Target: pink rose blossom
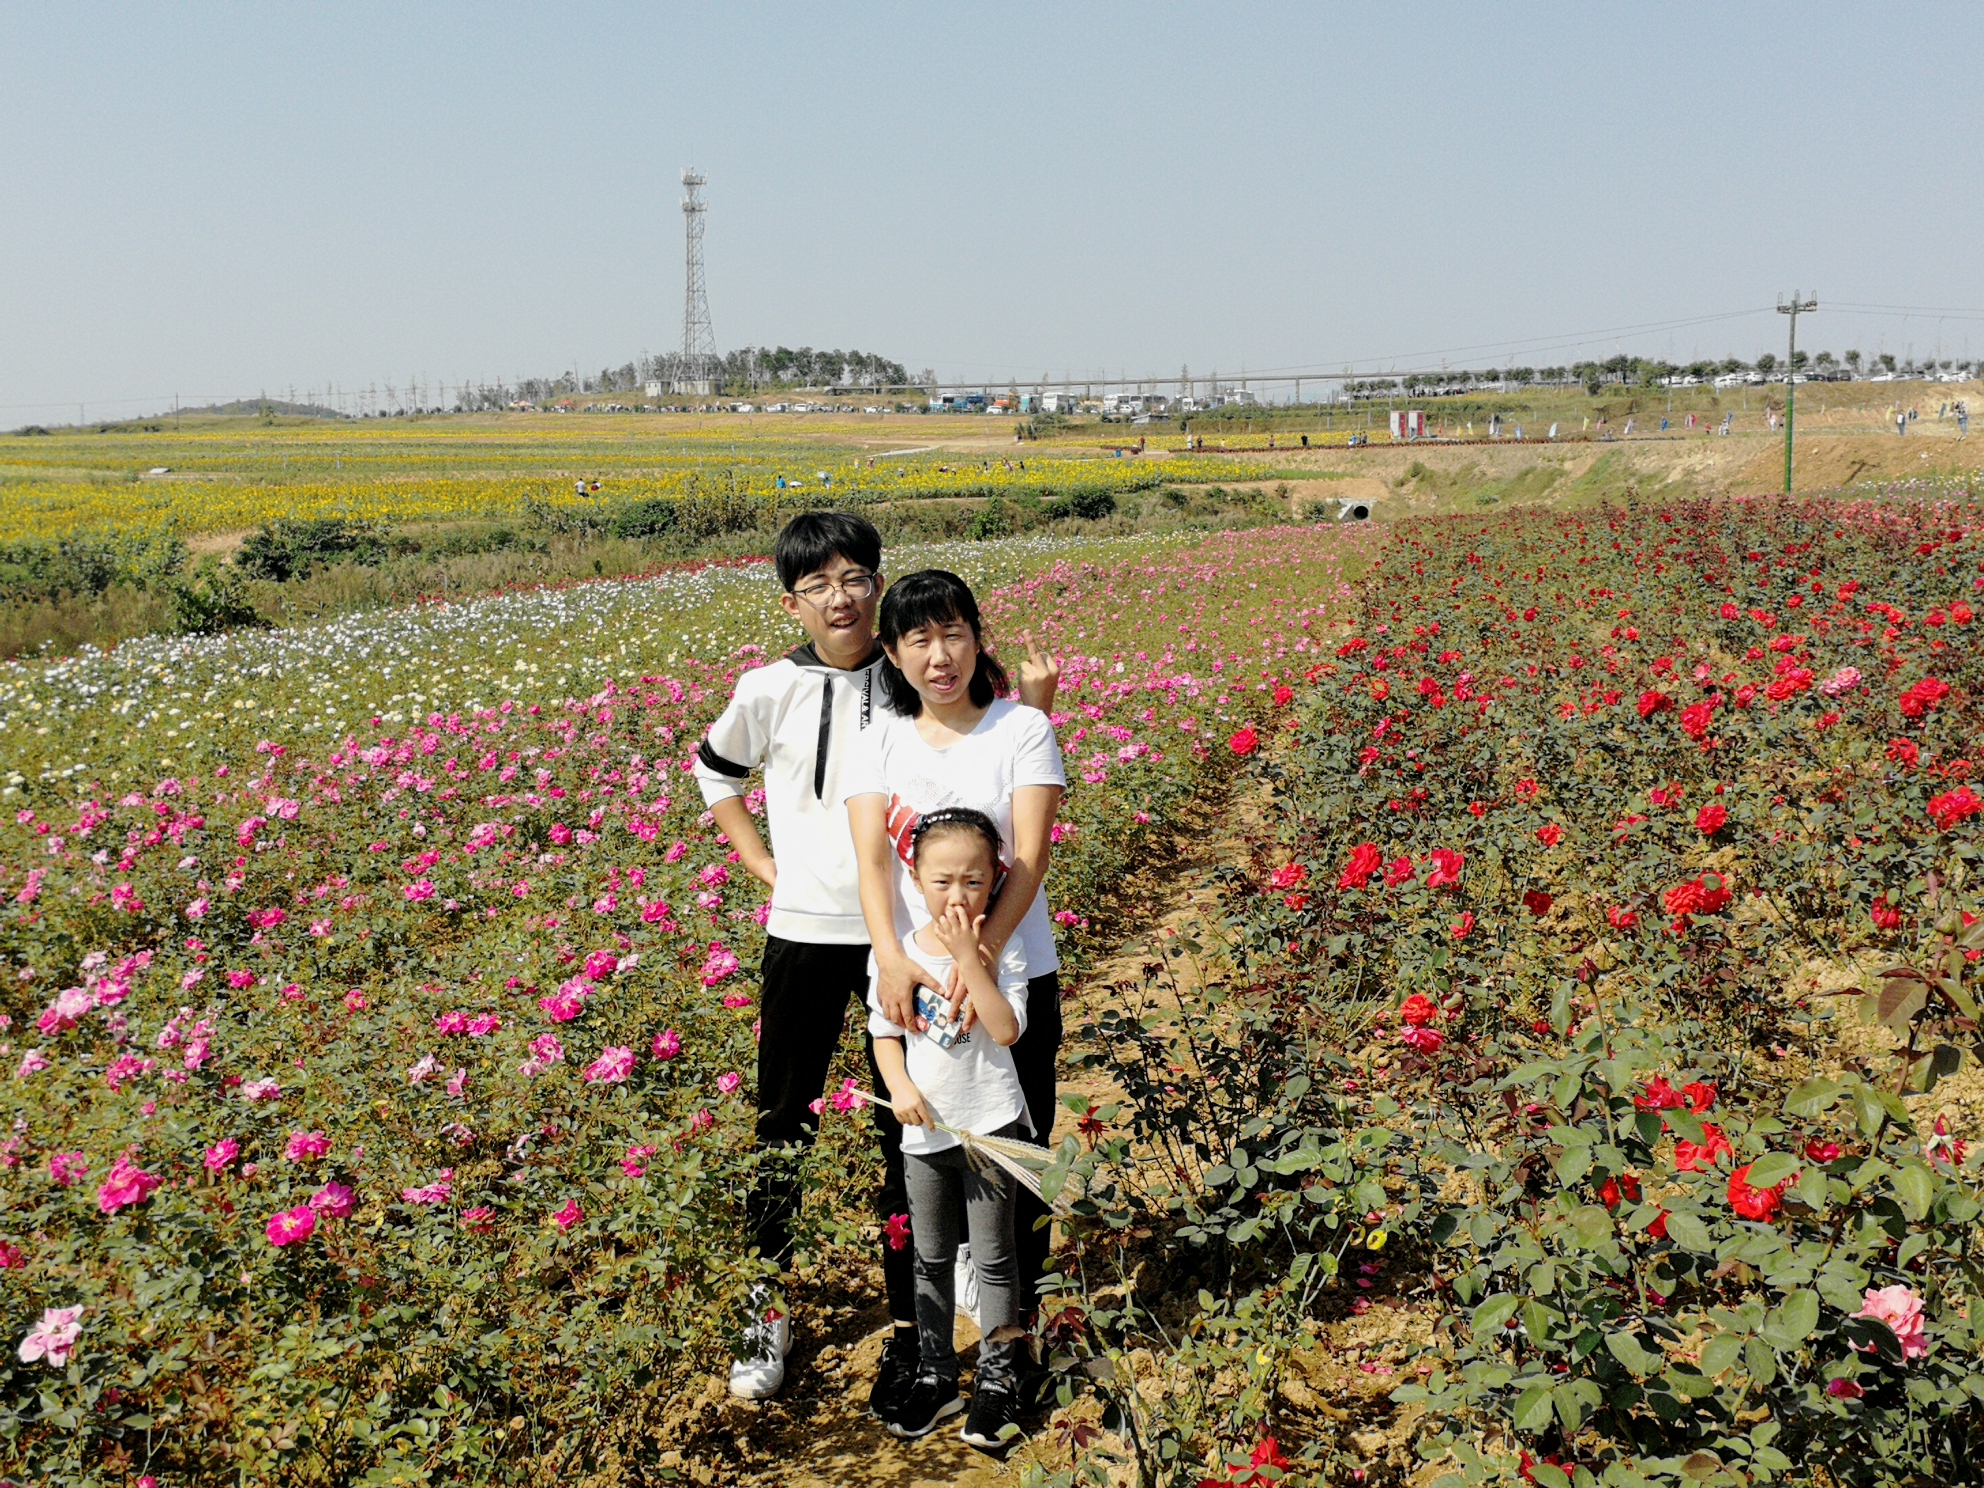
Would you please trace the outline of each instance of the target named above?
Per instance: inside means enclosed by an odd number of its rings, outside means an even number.
[[[635,1057],[631,1048],[623,1046],[612,1046],[605,1049],[600,1055],[584,1072],[584,1079],[591,1083],[619,1083],[625,1080],[634,1068]]]
[[[90,993],[80,988],[70,988],[61,992],[54,1001],[38,1018],[37,1027],[44,1036],[50,1036],[77,1026],[81,1018],[92,1010],[94,1003]]]
[[[583,1218],[583,1212],[576,1199],[568,1199],[564,1206],[550,1217],[562,1231],[568,1231]]]
[[[49,1160],[50,1175],[54,1182],[65,1187],[74,1185],[84,1177],[88,1170],[87,1160],[82,1152],[63,1152],[52,1155]]]
[[[325,1183],[310,1199],[307,1207],[329,1219],[341,1219],[349,1217],[355,1209],[355,1195],[351,1189],[340,1183],[333,1181]]]
[[[305,1204],[277,1212],[268,1220],[265,1233],[270,1244],[279,1248],[308,1239],[316,1227],[316,1216],[309,1204]]]
[[[432,1183],[422,1186],[402,1189],[402,1199],[407,1203],[424,1206],[431,1206],[446,1202],[452,1194],[452,1169],[443,1169]]]
[[[1869,1290],[1864,1293],[1862,1310],[1853,1316],[1880,1321],[1887,1325],[1899,1341],[1906,1359],[1920,1358],[1927,1353],[1923,1299],[1904,1284]]]
[[[606,950],[596,950],[588,956],[584,964],[584,976],[593,981],[600,981],[613,974],[618,970],[619,958],[614,952]]]
[[[741,1084],[741,1075],[734,1071],[729,1071],[719,1076],[716,1083],[720,1091],[726,1094],[734,1093]]]
[[[80,1319],[85,1309],[78,1307],[48,1308],[19,1345],[18,1355],[25,1364],[43,1360],[52,1367],[61,1367],[67,1363],[80,1333]]]
[[[204,1165],[209,1172],[218,1173],[232,1164],[239,1155],[240,1147],[237,1139],[227,1138],[205,1150],[203,1161]]]
[[[656,1059],[664,1061],[671,1060],[679,1054],[682,1046],[680,1035],[676,1030],[670,1028],[656,1035],[653,1044],[653,1054]]]
[[[739,966],[738,958],[721,941],[711,941],[708,947],[708,953],[701,972],[701,978],[704,986],[714,986],[738,970]]]
[[[97,1192],[99,1210],[107,1216],[125,1208],[144,1202],[154,1190],[162,1185],[162,1179],[137,1167],[127,1154],[119,1157]]]
[[[330,1143],[326,1134],[320,1130],[307,1132],[299,1131],[290,1134],[285,1149],[285,1159],[293,1163],[309,1161],[323,1156],[329,1151]]]

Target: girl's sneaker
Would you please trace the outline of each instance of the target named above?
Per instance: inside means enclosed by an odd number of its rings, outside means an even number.
[[[920,1371],[920,1348],[914,1330],[891,1329],[892,1335],[882,1354],[875,1383],[868,1400],[868,1413],[886,1425],[892,1420],[914,1387]]]
[[[1019,1425],[1019,1398],[1016,1390],[1007,1384],[991,1384],[975,1390],[967,1420],[961,1432],[962,1439],[970,1445],[991,1452],[1004,1452],[1026,1435]]]
[[[900,1437],[914,1439],[927,1435],[943,1420],[964,1410],[956,1381],[945,1381],[929,1375],[920,1376],[886,1423],[891,1432]]]

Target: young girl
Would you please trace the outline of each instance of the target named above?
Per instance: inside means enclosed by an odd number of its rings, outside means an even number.
[[[983,1172],[971,1164],[956,1137],[933,1129],[933,1120],[976,1135],[1010,1137],[1032,1134],[1011,1050],[1025,1028],[1028,976],[1017,944],[1002,955],[996,974],[979,956],[980,935],[999,876],[999,832],[991,818],[971,808],[948,808],[923,815],[911,833],[911,874],[931,919],[903,942],[904,951],[943,986],[955,966],[967,996],[955,1018],[943,997],[921,987],[917,1008],[928,1028],[913,1033],[883,1014],[876,977],[869,996],[876,1062],[900,1123],[915,1260],[915,1302],[921,1359],[916,1385],[880,1414],[892,1433],[919,1438],[963,1408],[953,1336],[959,1212],[964,1214],[978,1284],[981,1330],[976,1386],[962,1439],[980,1448],[1000,1448],[1005,1427],[1018,1421],[1013,1341],[994,1336],[1021,1316],[1014,1225],[1014,1181],[1002,1171]]]

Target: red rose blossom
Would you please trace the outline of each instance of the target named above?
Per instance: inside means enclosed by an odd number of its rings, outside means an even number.
[[[1791,1179],[1769,1188],[1758,1189],[1749,1183],[1748,1178],[1752,1165],[1746,1164],[1732,1172],[1727,1185],[1727,1198],[1733,1210],[1741,1217],[1749,1220],[1767,1222],[1773,1218],[1781,1206],[1784,1191]]]

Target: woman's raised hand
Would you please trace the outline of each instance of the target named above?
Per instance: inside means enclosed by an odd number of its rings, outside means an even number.
[[[1050,713],[1060,678],[1060,667],[1058,661],[1042,652],[1030,631],[1022,632],[1028,653],[1019,670],[1018,690],[1021,704]]]

